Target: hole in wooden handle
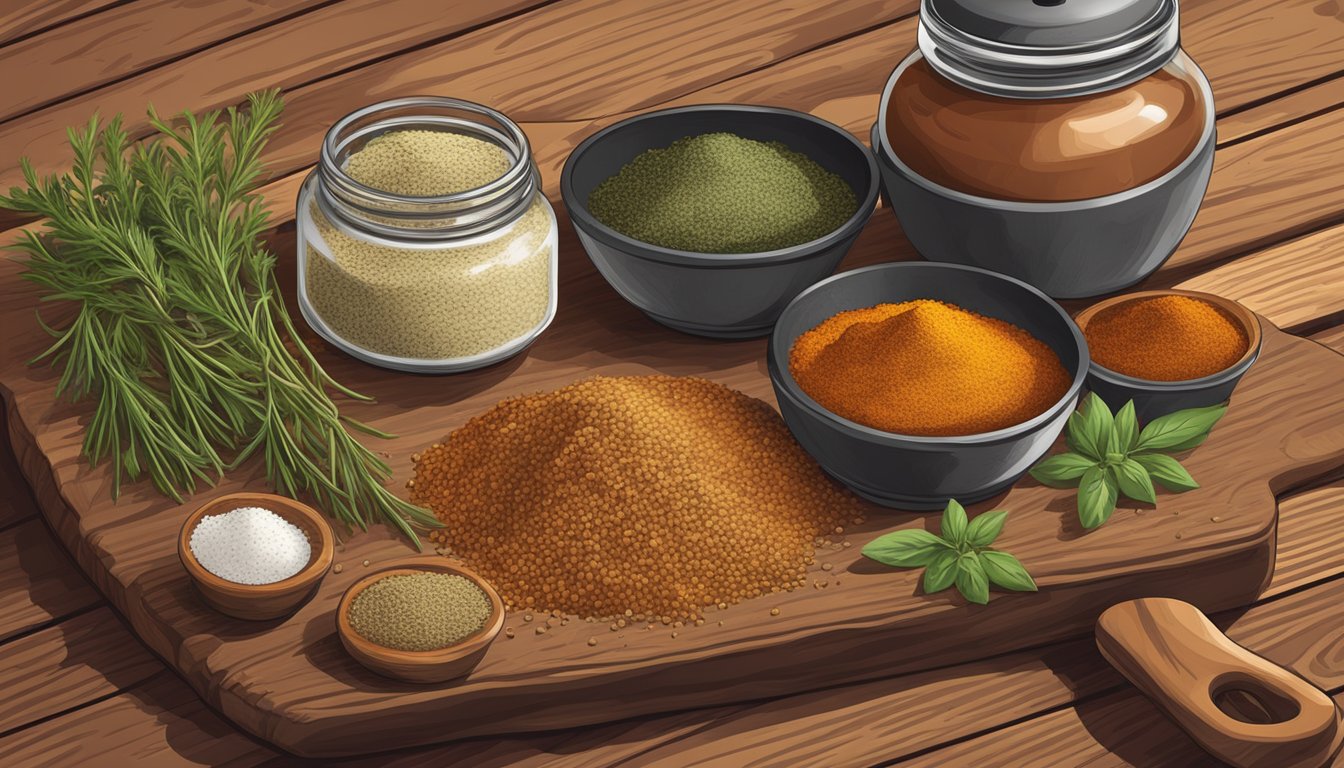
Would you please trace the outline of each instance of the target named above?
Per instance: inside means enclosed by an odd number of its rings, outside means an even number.
[[[1296,718],[1302,713],[1302,704],[1297,699],[1269,684],[1244,674],[1230,673],[1217,677],[1210,686],[1211,698],[1218,709],[1228,716],[1242,723],[1261,725],[1284,723]]]

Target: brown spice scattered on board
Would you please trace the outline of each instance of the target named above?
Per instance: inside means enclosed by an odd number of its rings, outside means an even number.
[[[599,643],[596,637],[590,637],[587,641],[588,646],[595,646]]]
[[[366,559],[365,559],[362,564],[364,567],[368,567],[370,564],[370,560]]]
[[[923,299],[841,312],[798,337],[790,353],[789,371],[802,390],[831,412],[866,426],[894,433],[927,436],[967,435],[992,431],[1025,422],[1052,407],[1069,388],[1070,378],[1052,349],[1017,326],[941,302]]]
[[[1093,361],[1112,371],[1142,379],[1157,381],[1183,381],[1211,375],[1231,367],[1246,353],[1250,340],[1244,328],[1224,310],[1207,301],[1188,296],[1170,295],[1124,301],[1099,312],[1088,321],[1085,334]]]
[[[422,451],[411,501],[431,508],[446,526],[430,534],[488,579],[510,603],[586,616],[613,617],[629,611],[658,617],[664,624],[697,617],[710,605],[726,606],[802,579],[815,537],[863,514],[862,503],[830,481],[791,438],[777,413],[766,403],[698,378],[646,376],[586,379],[555,392],[509,399],[470,421],[439,446]]]
[[[510,627],[506,627],[505,632],[505,636],[508,638],[515,638],[515,631]]]
[[[338,574],[342,572],[343,568],[343,565],[338,563],[333,566],[333,572]]]
[[[781,613],[779,608],[772,608],[770,612],[771,617],[772,616],[777,616]]]

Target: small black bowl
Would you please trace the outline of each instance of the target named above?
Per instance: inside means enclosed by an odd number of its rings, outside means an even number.
[[[1152,381],[1131,376],[1108,369],[1092,360],[1087,378],[1088,389],[1097,394],[1114,412],[1133,399],[1137,418],[1142,423],[1180,410],[1217,405],[1228,400],[1236,386],[1258,357],[1262,343],[1262,331],[1257,316],[1238,302],[1208,293],[1175,289],[1138,292],[1111,297],[1091,306],[1076,316],[1076,322],[1085,331],[1088,322],[1101,311],[1134,300],[1174,295],[1187,296],[1205,301],[1219,308],[1242,327],[1248,338],[1248,349],[1239,360],[1224,370],[1201,378],[1181,381]]]
[[[1050,449],[1075,406],[1090,361],[1086,343],[1076,324],[1056,302],[1022,281],[974,267],[922,262],[881,264],[842,273],[818,283],[799,295],[785,310],[776,325],[768,349],[769,372],[784,420],[799,443],[834,477],[860,495],[883,506],[919,510],[942,508],[951,497],[967,505],[994,496],[1012,485]],[[839,312],[917,299],[935,299],[1014,324],[1051,347],[1073,380],[1066,393],[1048,410],[1020,424],[995,431],[963,436],[911,436],[869,428],[830,412],[802,391],[788,370],[789,352],[798,337]]]
[[[562,171],[561,194],[582,244],[597,269],[621,296],[658,322],[688,333],[718,338],[745,338],[765,335],[791,299],[808,286],[832,273],[858,236],[876,206],[879,184],[877,165],[866,146],[838,126],[805,113],[780,108],[740,105],[699,105],[650,112],[616,123],[585,139],[569,156]],[[587,209],[590,192],[647,149],[665,147],[682,137],[725,131],[756,141],[780,141],[846,180],[859,203],[856,211],[844,224],[824,237],[784,249],[744,254],[706,254],[665,248],[635,240],[599,222]]]

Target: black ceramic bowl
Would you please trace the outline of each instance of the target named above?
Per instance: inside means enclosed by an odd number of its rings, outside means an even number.
[[[780,108],[739,105],[701,105],[650,112],[622,121],[589,136],[569,156],[562,171],[561,192],[578,236],[594,265],[620,295],[656,321],[682,331],[710,337],[741,338],[765,335],[789,301],[805,288],[832,273],[859,234],[875,207],[879,184],[876,162],[863,144],[838,126],[804,113]],[[806,155],[850,184],[859,203],[856,212],[840,227],[822,238],[779,250],[742,254],[705,254],[665,248],[632,239],[599,222],[586,207],[591,191],[646,149],[665,147],[681,138],[714,132],[728,132],[757,141],[779,141]]]
[[[805,290],[786,308],[775,327],[768,349],[769,372],[784,420],[799,443],[834,477],[862,496],[884,506],[918,510],[942,508],[950,497],[968,505],[1006,490],[1049,450],[1075,406],[1090,361],[1086,344],[1076,324],[1061,307],[1038,290],[1018,280],[974,267],[920,262],[875,265],[836,275]],[[1017,325],[1049,346],[1073,379],[1066,393],[1048,410],[1021,424],[987,433],[942,437],[902,435],[870,428],[831,413],[802,391],[788,370],[789,353],[797,337],[841,311],[918,299],[935,299]]]
[[[1215,405],[1228,400],[1236,386],[1258,357],[1262,343],[1262,333],[1257,316],[1238,302],[1208,293],[1174,289],[1137,292],[1109,298],[1090,307],[1077,315],[1076,320],[1080,328],[1085,330],[1089,321],[1103,310],[1136,299],[1173,295],[1181,295],[1203,300],[1219,308],[1242,327],[1249,341],[1245,354],[1227,369],[1201,378],[1181,381],[1155,381],[1137,378],[1108,369],[1092,360],[1087,378],[1087,387],[1103,399],[1114,412],[1130,400],[1134,400],[1136,416],[1143,425],[1153,419],[1179,410]]]

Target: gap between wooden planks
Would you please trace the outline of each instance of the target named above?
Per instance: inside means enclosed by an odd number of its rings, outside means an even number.
[[[456,2],[449,6],[427,0],[350,0],[323,8],[289,24],[271,26],[0,126],[0,190],[18,181],[18,157],[28,155],[43,174],[67,165],[64,131],[70,125],[84,125],[95,109],[108,116],[123,112],[133,137],[145,134],[149,126],[143,111],[151,100],[162,115],[239,104],[248,91],[280,86],[294,91],[289,118],[270,153],[296,139],[304,163],[314,157],[319,136],[341,114],[381,98],[439,92],[486,102],[520,120],[564,120],[587,114],[606,114],[646,106],[758,68],[914,12],[916,0],[847,0],[810,7],[759,0],[726,3],[715,0],[666,0],[621,4],[568,0],[541,5],[515,0],[506,9],[515,13],[496,23],[480,26],[499,14],[480,10],[483,3]],[[451,18],[450,24],[426,23]]]
[[[130,0],[9,0],[0,11],[0,46],[10,45],[17,40],[36,35],[98,12],[125,3]]]
[[[167,63],[220,42],[272,24],[304,24],[304,14],[316,7],[341,0],[256,0],[243,4],[231,2],[185,3],[180,0],[141,0],[74,21],[0,48],[0,72],[27,74],[23,77],[7,78],[4,98],[0,106],[0,123],[144,70]]]
[[[861,80],[870,124],[878,92],[892,66],[912,48],[915,19],[884,25],[915,10],[913,0],[859,0],[785,12],[769,2],[696,4],[671,0],[621,7],[569,0],[520,14],[458,37],[432,43],[423,24],[415,28],[422,46],[361,67],[364,39],[379,39],[382,47],[415,45],[415,40],[385,33],[389,18],[426,18],[424,10],[382,3],[364,19],[356,13],[362,0],[351,0],[303,16],[303,35],[284,34],[286,25],[267,28],[0,126],[0,189],[17,181],[17,158],[26,153],[44,173],[66,165],[63,131],[67,126],[84,124],[91,112],[124,113],[133,134],[145,130],[144,105],[152,99],[163,114],[236,104],[247,90],[275,86],[294,88],[289,119],[267,152],[277,172],[288,173],[313,160],[322,131],[343,113],[379,98],[440,91],[488,103],[525,122],[557,121],[651,109],[745,72],[753,72],[839,39],[815,52],[828,62],[824,71],[743,100],[764,100],[807,109],[806,101],[836,99],[838,81]],[[1210,75],[1220,108],[1227,111],[1339,69],[1344,38],[1322,23],[1313,2],[1278,0],[1248,12],[1213,0],[1195,0],[1184,7],[1183,30],[1188,48]],[[854,30],[878,29],[854,36]]]
[[[739,707],[723,707],[558,734],[473,741],[325,764],[348,766],[430,766],[466,761],[473,765],[567,765],[620,764],[643,765],[730,764],[792,765],[796,764],[861,765],[922,752],[1042,712],[1127,689],[1125,683],[1106,666],[1086,639],[918,675],[901,686],[876,682]],[[0,740],[0,761],[66,749],[71,759],[114,748],[148,756],[171,749],[180,759],[216,763],[226,755],[240,765],[299,763],[241,735],[208,711],[183,684],[170,675],[156,677],[123,693]],[[1344,624],[1344,616],[1319,609],[1344,589],[1344,537],[1323,537],[1317,534],[1344,498],[1344,483],[1283,499],[1280,561],[1264,602],[1233,619],[1241,610],[1224,615],[1235,639],[1282,662],[1291,649],[1318,643]],[[1340,655],[1321,654],[1308,677],[1344,678]],[[1280,630],[1308,613],[1319,620],[1288,635]],[[205,747],[192,731],[221,735],[220,747]],[[1142,710],[1147,703],[1135,700],[1132,707]]]

